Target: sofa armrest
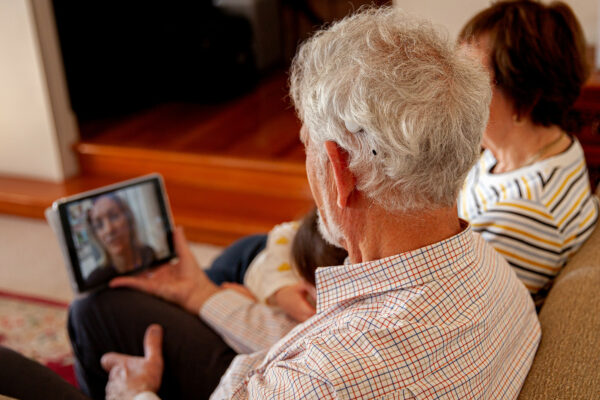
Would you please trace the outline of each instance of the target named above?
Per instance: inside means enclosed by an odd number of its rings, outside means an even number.
[[[542,339],[531,369],[518,399],[584,399],[600,398],[600,229],[597,227],[590,237],[575,256],[570,260],[555,282],[539,315],[542,331]]]

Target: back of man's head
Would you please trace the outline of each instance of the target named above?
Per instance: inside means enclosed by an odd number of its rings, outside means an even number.
[[[489,76],[475,60],[444,37],[429,22],[421,21],[394,8],[368,8],[348,17],[319,32],[301,46],[292,65],[291,76],[291,93],[297,111],[322,159],[326,157],[323,142],[333,140],[349,154],[349,166],[357,181],[357,189],[390,212],[453,206],[464,178],[479,154],[482,133],[487,123],[491,93]]]

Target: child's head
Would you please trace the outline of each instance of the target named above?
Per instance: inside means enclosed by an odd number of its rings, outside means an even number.
[[[332,245],[325,241],[318,230],[317,209],[313,208],[303,219],[293,241],[292,248],[292,255],[297,267],[298,272],[300,276],[313,285],[315,285],[315,271],[317,267],[324,266],[339,265],[343,263],[348,254],[346,250]]]

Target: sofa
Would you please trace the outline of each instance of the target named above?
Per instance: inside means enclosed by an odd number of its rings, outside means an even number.
[[[520,400],[537,399],[600,399],[600,228],[597,227],[590,237],[575,256],[570,260],[556,280],[539,314],[542,331],[542,338],[532,366],[519,396]]]

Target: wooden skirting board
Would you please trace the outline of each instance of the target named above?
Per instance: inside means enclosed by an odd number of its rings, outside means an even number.
[[[193,187],[204,187],[284,197],[311,199],[303,163],[271,160],[258,160],[227,156],[217,156],[205,154],[189,153],[97,144],[82,143],[76,146],[82,170],[85,175],[104,176],[135,176],[159,171],[167,181]]]
[[[102,146],[89,149],[82,156],[81,164],[84,172],[81,176],[59,183],[0,176],[0,213],[44,219],[44,211],[56,199],[126,179],[152,172],[161,173],[164,177],[175,223],[184,227],[188,239],[199,242],[226,245],[241,237],[270,230],[275,224],[299,218],[313,207],[312,201],[302,165],[226,158],[221,160],[211,157],[179,156],[175,154],[129,149],[119,154],[121,150]]]

